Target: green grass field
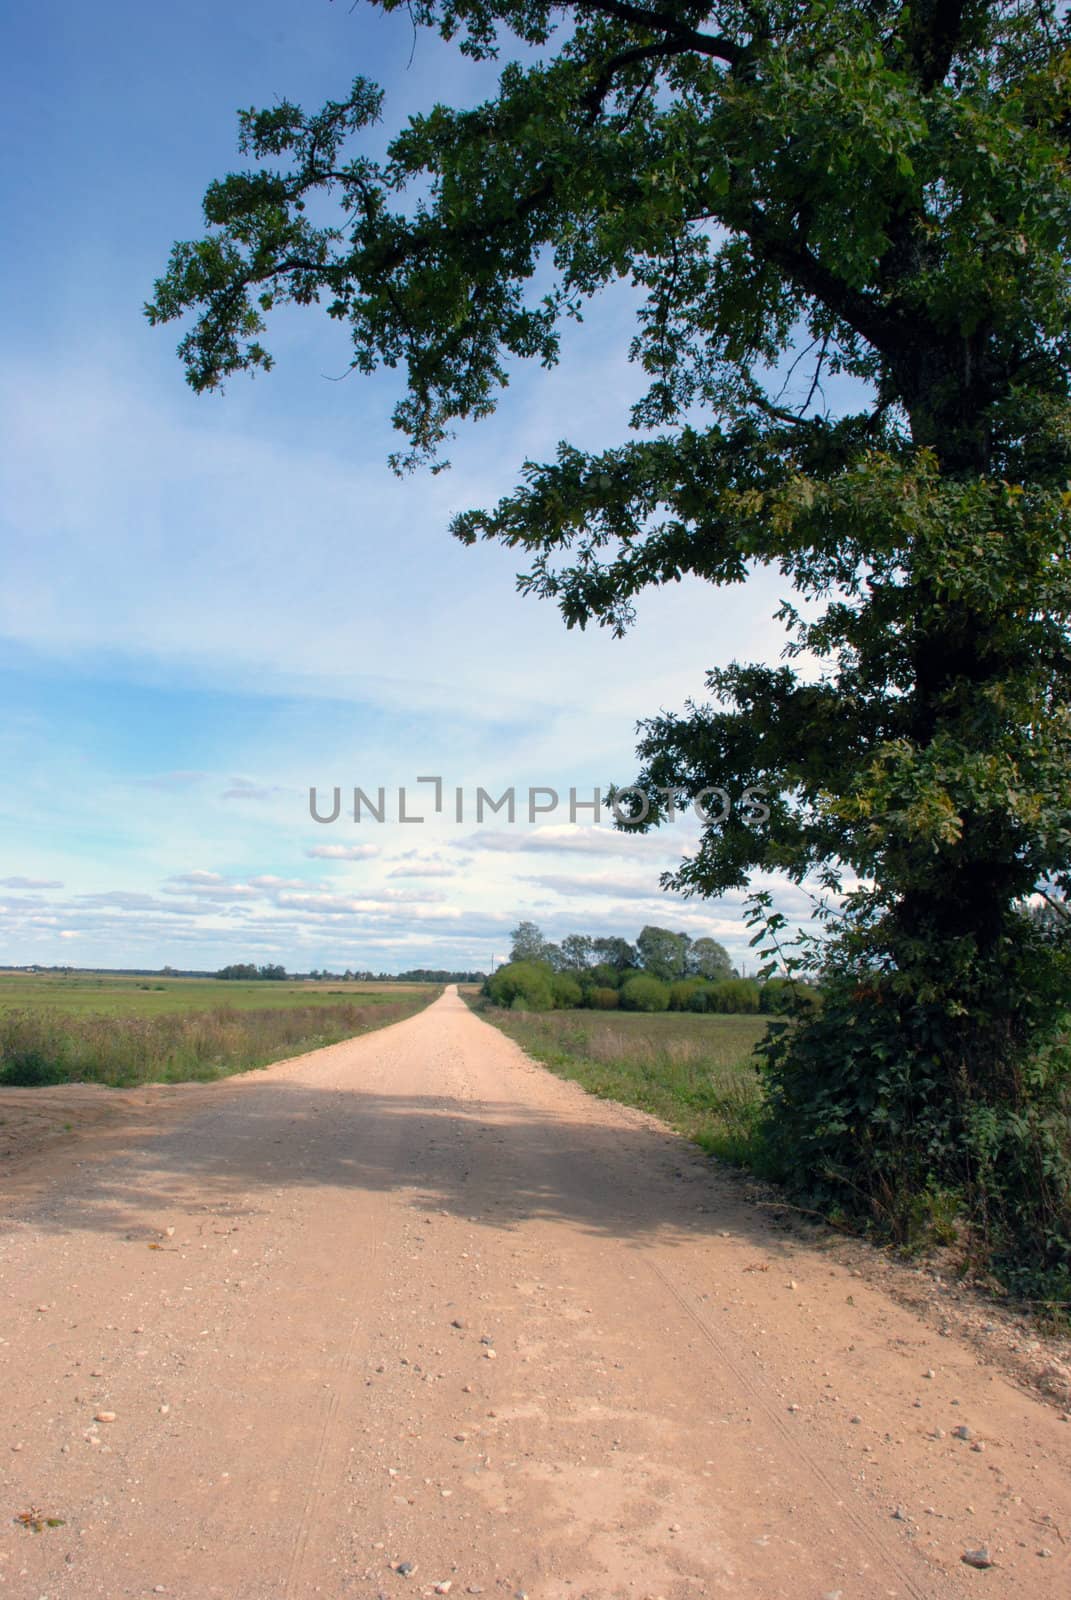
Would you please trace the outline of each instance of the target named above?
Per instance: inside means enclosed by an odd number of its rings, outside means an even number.
[[[364,1004],[394,1003],[402,996],[428,993],[427,985],[331,983],[296,981],[221,981],[217,979],[137,977],[72,972],[68,975],[0,972],[0,1012],[12,1009],[53,1009],[69,1014],[151,1016],[224,1006],[240,1010],[301,1006],[337,1005],[341,1001]]]
[[[588,1092],[651,1112],[717,1157],[754,1168],[762,1167],[756,1130],[761,1111],[761,1090],[753,1050],[766,1031],[767,1018],[755,1016],[672,1013],[653,1014],[570,1011],[523,1013],[499,1009],[474,1001],[479,1014],[515,1039],[527,1052],[558,1074],[577,1082]]]
[[[121,1087],[156,1081],[175,1082],[218,1078],[365,1033],[415,1014],[442,991],[435,985],[316,984],[299,982],[250,982],[171,978],[145,979],[92,974],[40,975],[0,973],[0,1086],[35,1086],[82,1081]]]

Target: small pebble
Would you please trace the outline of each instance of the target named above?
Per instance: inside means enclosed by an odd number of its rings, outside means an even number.
[[[961,1559],[963,1563],[978,1569],[988,1569],[994,1565],[987,1548],[983,1546],[976,1549],[968,1550],[963,1553]]]
[[[851,1424],[862,1424],[862,1417],[858,1414],[854,1414],[849,1418]]]
[[[415,1570],[416,1563],[408,1561],[404,1561],[397,1564],[394,1569],[399,1575],[406,1577],[410,1576]]]
[[[100,1423],[111,1423],[116,1421],[116,1413],[110,1411],[102,1410],[94,1413],[94,1420]]]
[[[445,1580],[434,1585],[434,1593],[444,1595],[448,1595],[452,1587],[452,1580]]]
[[[1037,1555],[1042,1558],[1050,1558],[1052,1555],[1052,1551],[1046,1547],[1042,1547],[1037,1550]]]
[[[971,1429],[965,1425],[959,1425],[953,1429],[953,1436],[963,1440],[969,1440],[973,1437]]]
[[[934,1379],[935,1375],[934,1369],[930,1368],[924,1372],[923,1377],[930,1380]]]
[[[486,1349],[483,1353],[485,1359],[492,1360],[497,1360],[497,1354],[494,1349]]]

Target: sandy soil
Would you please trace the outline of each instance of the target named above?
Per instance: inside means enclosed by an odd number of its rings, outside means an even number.
[[[55,1600],[154,1595],[241,1600],[484,1594],[491,1600],[735,1596],[758,1600],[882,1600],[886,1597],[1067,1597],[1071,1587],[1071,1432],[1057,1407],[1025,1392],[950,1326],[944,1335],[813,1231],[786,1231],[687,1145],[643,1115],[592,1100],[534,1064],[449,992],[426,1012],[386,1030],[220,1085],[101,1098],[88,1090],[38,1091],[29,1107],[66,1106],[29,1156],[7,1160],[1,1226],[0,1595]],[[960,1558],[984,1545],[994,1565],[979,1571]]]

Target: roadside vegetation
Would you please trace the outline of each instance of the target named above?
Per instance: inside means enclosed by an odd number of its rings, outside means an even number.
[[[821,1002],[817,986],[786,977],[746,978],[736,971],[725,948],[711,937],[692,939],[688,934],[647,925],[633,944],[619,937],[603,938],[572,934],[559,945],[548,942],[534,923],[522,921],[512,934],[510,960],[486,978],[481,992],[497,1007],[536,1012],[582,1008],[600,1011],[789,1015],[813,1014]]]
[[[300,984],[287,985],[271,1004],[257,1003],[236,984],[226,984],[227,1004],[220,1003],[217,984],[177,980],[162,991],[140,989],[128,980],[95,979],[83,990],[69,980],[43,983],[28,996],[25,983],[0,977],[0,1086],[41,1086],[84,1081],[122,1088],[152,1082],[206,1081],[241,1072],[371,1031],[414,1015],[442,991],[432,986],[351,993],[338,1000],[327,994],[312,994]],[[58,995],[49,991],[70,982],[72,986]]]
[[[605,1015],[582,1011],[534,1012],[499,1008],[483,997],[472,1000],[475,1009],[558,1075],[576,1082],[590,1093],[648,1111],[719,1158],[762,1172],[765,1168],[761,1138],[762,1092],[755,1048],[766,1032],[766,1019],[751,1015],[646,1015],[640,1012]]]

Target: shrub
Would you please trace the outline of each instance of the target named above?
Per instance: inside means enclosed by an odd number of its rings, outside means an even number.
[[[598,987],[591,990],[587,1003],[594,1009],[606,1011],[617,1009],[620,1004],[620,996],[617,989],[610,987]]]
[[[538,1011],[552,1010],[554,1005],[553,982],[554,974],[549,964],[539,961],[521,961],[505,964],[487,979],[484,990],[494,1004],[509,1008],[519,999],[527,1009]]]
[[[579,1007],[582,1003],[583,995],[580,982],[570,973],[558,973],[553,975],[551,986],[554,1006],[559,1009],[570,1009]]]
[[[802,981],[783,978],[772,978],[762,985],[759,996],[759,1009],[762,1014],[780,1016],[796,1014],[811,1015],[817,1010],[820,1003],[819,991],[813,986]]]
[[[701,981],[693,978],[675,981],[670,987],[669,1006],[670,1011],[687,1011],[695,1009],[693,1002],[698,994],[703,990],[704,986]]]
[[[670,990],[668,985],[658,979],[647,975],[638,974],[627,979],[620,990],[620,1003],[624,1009],[646,1012],[660,1012],[668,1009],[670,997]]]
[[[707,989],[707,1005],[709,1010],[722,1013],[741,1014],[757,1013],[759,1009],[759,986],[754,980],[734,978],[711,984]]]

